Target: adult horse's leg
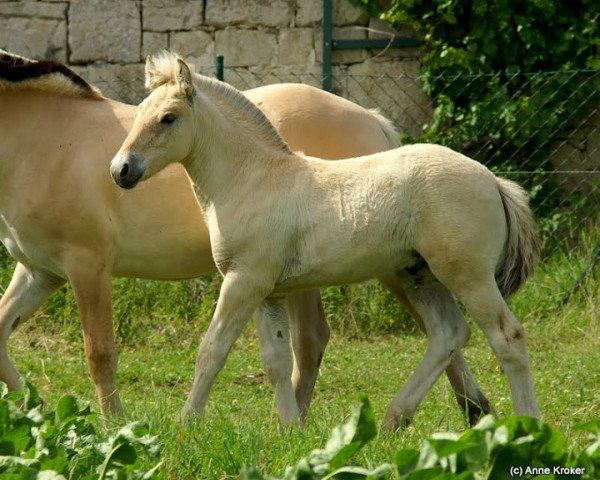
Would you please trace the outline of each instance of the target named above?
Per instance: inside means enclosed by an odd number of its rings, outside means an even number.
[[[457,306],[451,294],[431,273],[429,269],[423,268],[414,275],[404,272],[398,273],[397,277],[402,286],[410,302],[423,322],[428,339],[428,346],[422,361],[404,386],[392,401],[385,416],[383,424],[384,428],[394,430],[410,422],[419,404],[441,374],[449,365],[454,355],[460,352],[468,340],[470,333],[469,326]]]
[[[101,413],[122,415],[122,408],[116,384],[116,376],[118,357],[113,330],[111,296],[111,273],[107,266],[112,263],[106,259],[95,256],[93,258],[77,259],[66,272],[73,289],[80,315],[84,339],[84,349],[91,376],[95,386],[100,405]]]
[[[9,285],[0,301],[0,380],[6,383],[9,389],[16,390],[22,388],[18,372],[8,357],[7,346],[8,339],[13,330],[20,324],[26,321],[57,288],[64,284],[64,280],[41,270],[35,269],[18,262]]]
[[[310,405],[324,352],[330,337],[330,330],[325,318],[321,297],[319,290],[294,292],[288,295],[288,309],[290,330],[294,352],[294,364],[292,376],[292,381],[299,409],[302,423],[306,420],[307,412]]]
[[[285,300],[280,298],[274,299],[269,298],[262,303],[256,315],[260,344],[261,356],[266,371],[274,390],[276,403],[279,416],[283,424],[289,424],[300,416],[300,412],[292,384],[291,378],[293,361],[289,338],[289,325]]]
[[[469,418],[469,422],[471,426],[476,424],[483,414],[491,413],[490,403],[481,391],[468,366],[461,351],[457,351],[451,358],[450,363],[446,369],[446,374],[454,391],[457,402],[459,406]],[[416,310],[410,302],[404,289],[403,282],[394,273],[380,278],[381,282],[399,299],[415,320],[420,329],[427,334],[423,321]]]

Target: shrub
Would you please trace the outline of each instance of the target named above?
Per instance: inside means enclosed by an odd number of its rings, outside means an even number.
[[[62,396],[55,410],[44,410],[37,390],[27,382],[22,392],[8,392],[5,384],[0,384],[0,477],[7,480],[28,479],[63,480],[68,478],[83,479],[149,480],[160,466],[160,462],[149,468],[143,468],[142,456],[155,461],[160,452],[156,438],[149,435],[148,429],[144,424],[137,422],[130,423],[107,438],[99,435],[92,421],[95,417],[88,406],[83,406],[71,395]]]
[[[600,473],[600,420],[587,423],[578,428],[590,431],[590,444],[584,451],[576,453],[567,448],[564,436],[558,431],[542,421],[524,416],[512,417],[500,420],[487,415],[473,428],[463,433],[437,433],[424,441],[420,449],[403,449],[397,452],[393,460],[371,469],[350,465],[351,456],[377,435],[373,412],[367,399],[363,397],[347,423],[334,429],[324,449],[316,449],[307,457],[302,459],[294,466],[287,468],[284,477],[263,476],[256,468],[246,467],[241,471],[240,480],[272,480],[359,479],[375,480],[387,478],[409,480],[436,479],[440,480],[493,479],[506,479],[515,477],[532,478],[540,474],[554,474],[548,478],[570,478],[595,479]]]

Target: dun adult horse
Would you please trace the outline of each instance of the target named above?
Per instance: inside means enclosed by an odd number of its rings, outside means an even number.
[[[146,61],[146,84],[152,92],[139,106],[133,126],[111,165],[111,174],[118,185],[129,190],[173,163],[180,162],[187,171],[207,223],[214,261],[224,278],[213,319],[199,347],[193,386],[182,413],[185,418],[191,410],[202,414],[213,381],[223,365],[230,349],[254,311],[260,310],[261,355],[274,390],[279,417],[286,424],[301,414],[291,383],[292,364],[285,301],[295,291],[388,275],[396,276],[425,325],[429,343],[422,362],[391,403],[383,425],[395,429],[411,418],[425,394],[469,339],[469,327],[453,299],[455,294],[485,333],[509,380],[516,412],[539,417],[522,327],[510,311],[504,298],[517,290],[534,268],[537,252],[536,228],[523,190],[512,182],[497,178],[480,163],[438,145],[413,145],[363,157],[331,162],[295,155],[261,111],[234,88],[207,77],[194,76],[185,62],[170,53]]]
[[[0,51],[0,239],[18,262],[10,283],[0,301],[0,377],[12,390],[20,387],[19,374],[8,357],[7,344],[10,333],[32,315],[50,294],[68,281],[77,300],[83,329],[85,353],[104,414],[121,410],[116,381],[117,355],[112,329],[111,278],[116,275],[157,279],[184,279],[214,272],[208,233],[185,171],[175,165],[134,191],[125,192],[116,187],[107,173],[108,165],[132,125],[136,107],[109,100],[65,66],[50,62],[37,62]],[[385,119],[352,103],[312,87],[291,84],[262,87],[244,93],[259,106],[292,149],[331,159],[382,151],[394,147],[398,137]],[[294,389],[302,411],[309,405],[320,361],[329,336],[317,290],[291,295],[288,305],[296,364],[293,377]],[[489,408],[459,351],[446,369],[460,406],[467,409],[472,422]],[[418,314],[404,296],[402,286],[393,275],[381,278],[418,319]]]

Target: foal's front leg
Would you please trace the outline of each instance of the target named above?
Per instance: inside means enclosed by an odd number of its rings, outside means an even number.
[[[265,297],[264,291],[259,290],[255,281],[251,278],[235,273],[227,273],[224,278],[216,308],[208,329],[199,347],[195,367],[195,376],[191,391],[181,413],[181,419],[185,420],[192,411],[202,416],[214,380],[223,367],[231,347],[242,332],[251,316]]]
[[[259,336],[261,355],[265,370],[274,389],[277,408],[280,419],[283,424],[290,424],[299,417],[300,413],[291,380],[293,361],[289,339],[289,323],[285,300],[281,298],[269,298],[262,303],[256,315],[256,322]]]

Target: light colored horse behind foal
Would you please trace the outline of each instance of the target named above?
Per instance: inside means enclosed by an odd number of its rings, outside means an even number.
[[[170,54],[146,61],[146,83],[152,93],[140,104],[132,129],[111,165],[111,175],[121,187],[132,188],[174,162],[181,162],[189,174],[208,226],[214,260],[224,278],[215,313],[198,352],[195,380],[183,413],[204,411],[211,385],[226,360],[227,354],[254,310],[260,308],[261,352],[275,395],[280,418],[286,424],[300,415],[290,379],[292,365],[284,300],[293,291],[393,274],[405,285],[408,297],[424,323],[430,342],[422,362],[390,405],[383,425],[394,429],[410,419],[426,393],[469,338],[469,328],[451,296],[456,295],[483,330],[508,377],[517,413],[539,416],[522,328],[510,311],[503,297],[515,292],[531,273],[537,257],[537,233],[524,191],[514,183],[497,178],[482,165],[448,149],[434,145],[413,145],[361,158],[330,162],[294,155],[262,113],[233,88],[206,77],[193,76],[184,61]]]
[[[109,160],[122,142],[135,116],[135,107],[109,100],[63,65],[32,61],[0,51],[0,238],[18,263],[10,283],[0,301],[0,379],[16,390],[20,385],[19,374],[8,357],[7,342],[12,331],[31,316],[51,293],[69,280],[78,304],[84,335],[85,352],[103,413],[121,411],[116,382],[117,354],[112,330],[111,295],[111,276],[127,276],[160,279],[188,278],[214,272],[207,230],[183,168],[171,168],[134,191],[125,193],[117,188],[106,173]],[[293,149],[332,159],[380,151],[393,147],[397,137],[385,119],[352,103],[312,87],[291,84],[262,87],[244,94],[258,104]],[[309,406],[321,356],[330,337],[317,291],[299,292],[289,303],[294,351],[297,363],[294,373],[296,395],[302,410]],[[461,406],[469,408],[473,420],[487,403],[460,355],[456,354],[447,372]],[[398,281],[392,276],[383,279],[416,316]]]

